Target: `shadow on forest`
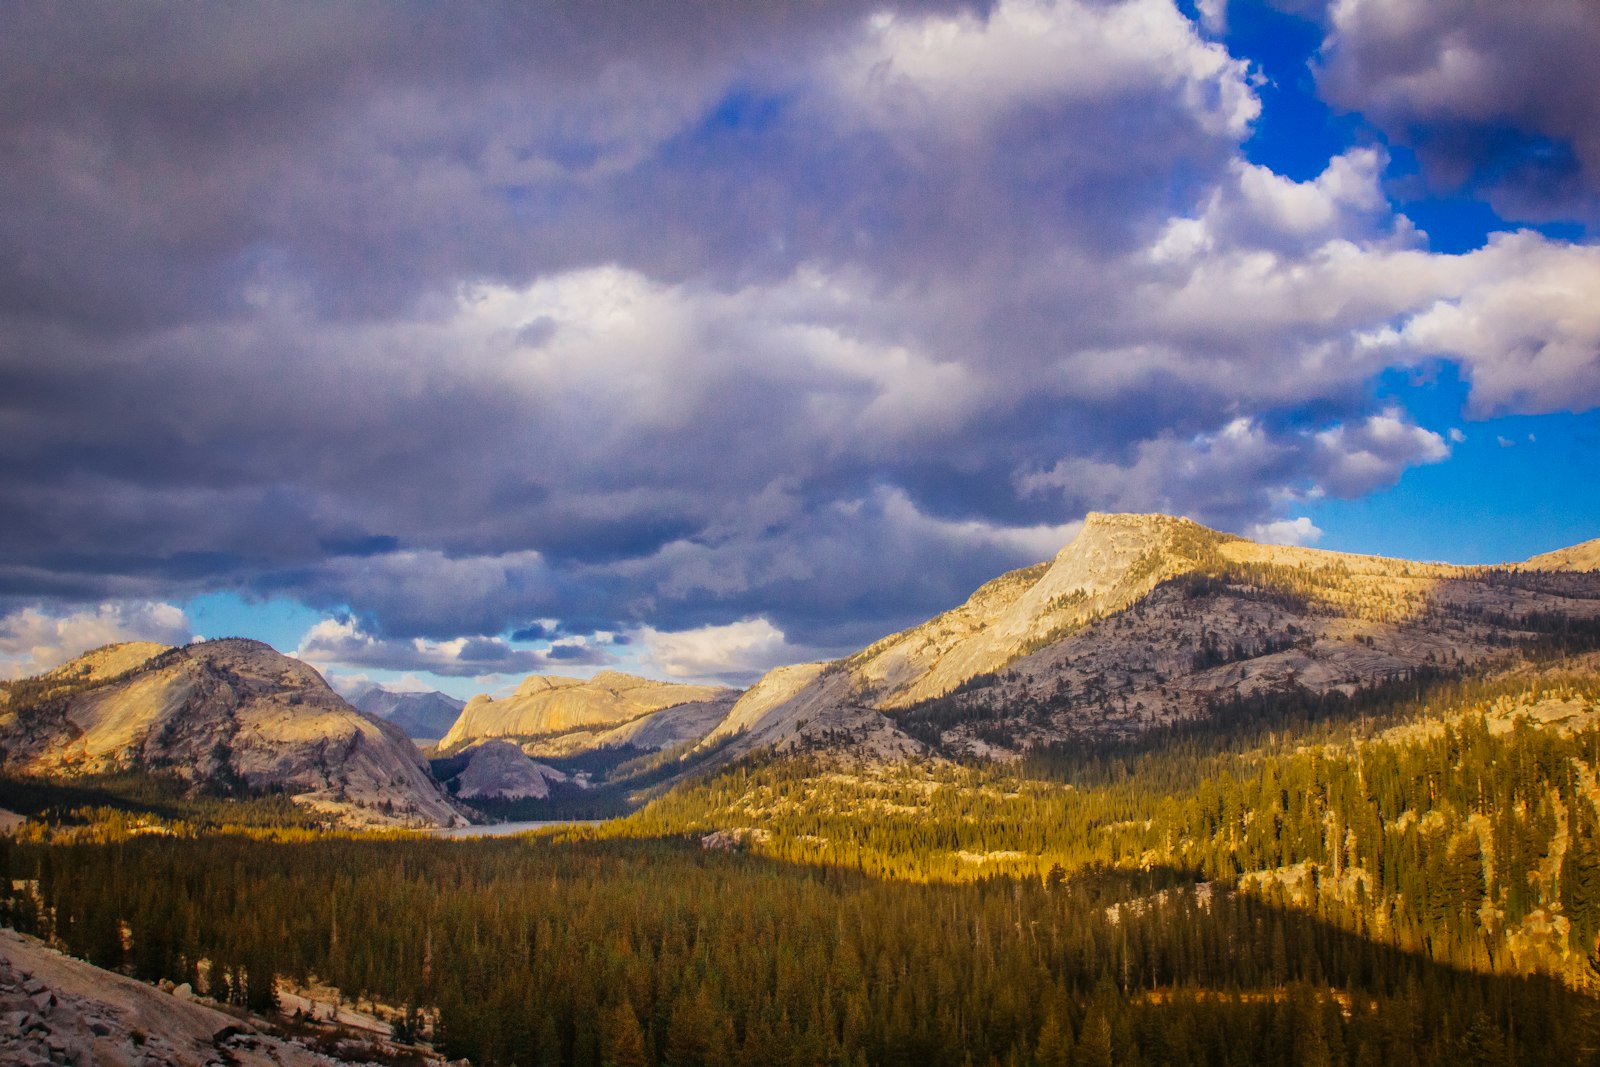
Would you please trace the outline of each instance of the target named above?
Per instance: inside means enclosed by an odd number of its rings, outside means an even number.
[[[1196,886],[1192,871],[1085,870],[1054,885],[998,879],[958,886],[879,882],[853,871],[705,850],[684,841],[318,840],[288,845],[230,836],[159,842],[136,838],[111,846],[0,846],[6,877],[34,880],[37,899],[11,898],[10,921],[56,937],[95,961],[146,977],[188,978],[197,954],[214,961],[229,996],[251,998],[270,974],[317,975],[356,997],[439,1006],[443,1049],[482,1062],[596,1063],[635,1047],[638,1062],[960,1064],[971,1062],[1125,1062],[1160,1063],[1581,1063],[1593,1046],[1594,1001],[1547,978],[1482,975],[1453,968],[1221,888]],[[1104,1048],[1059,1061],[1055,1042]]]

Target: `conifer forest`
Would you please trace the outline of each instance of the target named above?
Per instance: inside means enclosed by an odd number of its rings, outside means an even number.
[[[1514,680],[1419,679],[1353,700],[1288,696],[1234,709],[1223,727],[1178,728],[1144,741],[1060,746],[1013,765],[926,759],[874,764],[831,749],[740,759],[659,797],[630,818],[509,839],[451,840],[319,832],[273,801],[175,801],[152,782],[57,789],[48,826],[0,843],[7,922],[137,978],[188,981],[220,1001],[271,1011],[278,980],[319,981],[396,1013],[399,1031],[478,1064],[1278,1065],[1595,1063],[1600,1041],[1594,949],[1600,934],[1600,825],[1590,798],[1600,761],[1600,729],[1555,729],[1528,708],[1594,709],[1600,692],[1592,676],[1551,670]]]

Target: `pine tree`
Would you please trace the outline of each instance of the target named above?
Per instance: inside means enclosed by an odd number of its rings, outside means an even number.
[[[604,1067],[646,1067],[644,1035],[637,1016],[631,1006],[624,1002],[619,1002],[605,1010],[601,1033],[601,1062]]]

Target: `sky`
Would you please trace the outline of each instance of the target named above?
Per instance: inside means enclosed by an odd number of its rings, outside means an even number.
[[[1262,540],[1464,563],[1508,562],[1600,535],[1600,7],[1586,0],[1513,5],[1451,0],[1094,0],[490,3],[46,4],[0,5],[0,534],[0,677],[31,674],[106,642],[251,635],[312,663],[345,688],[364,679],[469,696],[538,672],[585,675],[604,668],[741,685],[772,665],[840,655],[956,604],[991,576],[1053,556],[1090,511],[1161,511]]]

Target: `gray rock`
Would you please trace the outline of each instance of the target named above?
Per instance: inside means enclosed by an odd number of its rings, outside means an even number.
[[[497,797],[508,800],[531,798],[543,799],[549,796],[549,779],[563,777],[559,773],[535,763],[514,743],[500,739],[491,739],[471,748],[467,765],[459,775],[457,795],[463,799]]]

